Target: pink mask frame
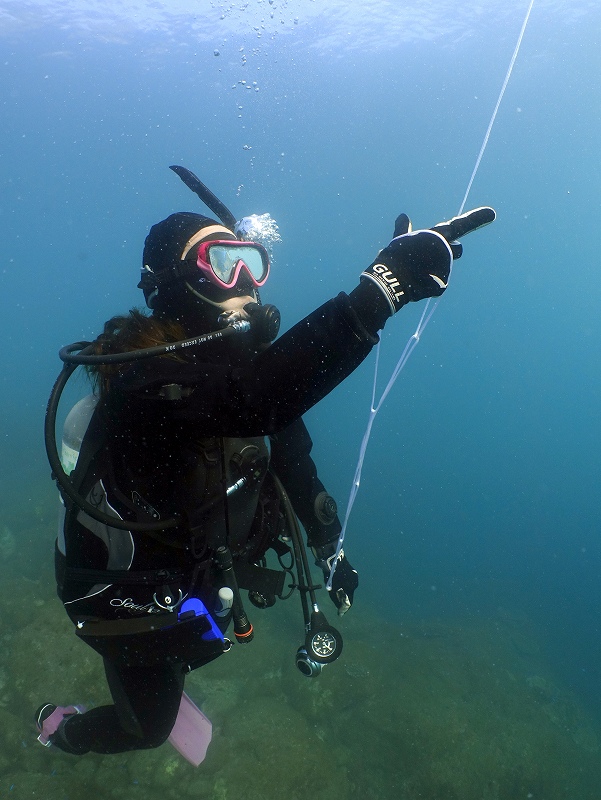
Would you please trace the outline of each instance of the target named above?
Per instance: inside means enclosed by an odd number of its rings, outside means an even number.
[[[254,286],[259,287],[265,283],[269,275],[270,266],[267,252],[263,246],[257,243],[232,240],[217,240],[200,243],[197,254],[197,265],[205,277],[215,285],[223,289],[230,289],[235,286],[243,269],[246,271]]]

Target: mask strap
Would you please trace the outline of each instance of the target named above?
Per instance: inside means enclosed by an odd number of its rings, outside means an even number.
[[[185,245],[180,260],[184,260],[194,245],[202,241],[209,236],[216,233],[225,233],[231,236],[232,235],[232,231],[220,225],[211,225],[203,228],[192,236]]]

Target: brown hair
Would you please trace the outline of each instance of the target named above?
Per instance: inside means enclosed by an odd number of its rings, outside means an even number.
[[[187,339],[186,333],[180,324],[170,319],[148,315],[135,308],[130,310],[128,315],[114,316],[105,323],[103,331],[93,343],[95,355],[105,355],[142,349]],[[127,364],[103,364],[86,367],[94,387],[100,391],[101,395],[106,393],[110,387],[111,379],[127,366]],[[170,353],[163,357],[179,360],[185,360],[176,353]]]

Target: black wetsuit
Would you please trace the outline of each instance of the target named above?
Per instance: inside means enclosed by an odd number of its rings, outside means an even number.
[[[185,361],[162,357],[133,363],[120,373],[94,413],[73,478],[88,500],[115,517],[141,522],[180,516],[178,526],[152,534],[119,530],[99,524],[67,502],[63,539],[57,549],[57,575],[60,597],[82,637],[103,655],[108,682],[115,703],[69,719],[57,745],[73,752],[111,753],[156,746],[167,739],[176,718],[186,670],[201,665],[217,655],[213,650],[170,648],[168,633],[141,633],[134,626],[162,620],[166,599],[198,595],[213,610],[220,583],[213,559],[215,547],[227,537],[241,587],[253,589],[253,580],[262,586],[262,576],[252,566],[279,537],[282,516],[270,471],[281,481],[313,547],[336,541],[341,527],[337,517],[326,522],[315,513],[315,500],[324,490],[310,455],[312,442],[300,417],[356,368],[378,339],[364,328],[345,294],[341,294],[308,316],[260,354],[243,356],[226,342],[188,354]],[[123,648],[123,636],[85,636],[88,630],[100,629],[106,622],[142,641],[145,634],[164,637],[152,640],[152,649]],[[232,487],[238,479],[241,486],[223,506],[224,486]]]

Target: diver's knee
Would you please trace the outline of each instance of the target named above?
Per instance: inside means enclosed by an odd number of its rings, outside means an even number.
[[[168,739],[171,731],[154,731],[140,738],[139,749],[155,749],[163,745]]]

